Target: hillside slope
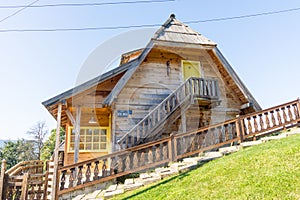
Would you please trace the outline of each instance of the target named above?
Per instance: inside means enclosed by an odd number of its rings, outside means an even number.
[[[210,162],[196,169],[162,181],[156,184],[133,191],[117,197],[115,199],[179,199],[258,199],[300,199],[300,135],[295,135],[280,140],[267,142],[258,146],[250,147],[238,152]]]

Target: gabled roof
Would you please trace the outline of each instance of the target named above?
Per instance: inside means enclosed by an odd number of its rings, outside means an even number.
[[[204,48],[210,51],[210,55],[215,57],[219,62],[225,77],[229,77],[232,81],[236,90],[246,100],[251,104],[253,104],[254,110],[262,110],[258,103],[246,87],[239,78],[233,69],[218,49],[215,43],[189,27],[175,18],[173,14],[169,18],[156,33],[138,57],[112,70],[63,93],[43,102],[42,104],[47,107],[73,96],[122,73],[124,74],[104,101],[102,104],[110,106],[140,65],[154,46],[167,45],[183,47]]]

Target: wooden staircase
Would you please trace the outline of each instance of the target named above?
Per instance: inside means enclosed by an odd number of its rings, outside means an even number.
[[[128,132],[124,136],[117,141],[120,146],[122,150],[123,149],[139,145],[148,142],[155,141],[159,136],[162,132],[166,125],[171,124],[181,116],[181,114],[185,112],[194,101],[196,99],[206,103],[207,104],[218,102],[219,98],[219,90],[218,81],[213,79],[195,78],[191,77],[182,84],[151,111],[136,125]]]
[[[249,140],[254,140],[284,129],[299,125],[300,119],[300,106],[299,99],[291,102],[250,114],[238,117],[224,122],[201,128],[195,131],[173,135],[163,139],[132,147],[110,154],[75,164],[62,167],[58,170],[59,184],[59,188],[58,195],[61,197],[65,195],[69,195],[75,191],[82,190],[86,188],[111,181],[118,177],[133,173],[155,168],[164,164],[188,157],[213,149],[217,149],[225,145],[243,142]]]
[[[47,180],[48,176],[48,172],[43,171],[44,165],[43,161],[26,161],[18,163],[18,164],[6,171],[5,170],[6,166],[5,161],[2,161],[0,181],[1,195],[1,199],[6,200],[14,199],[17,200],[23,200],[27,199],[38,200],[46,199],[47,193],[46,189],[48,186],[48,182]]]

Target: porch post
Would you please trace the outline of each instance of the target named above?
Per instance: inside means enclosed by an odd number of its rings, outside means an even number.
[[[74,153],[74,164],[78,162],[79,152],[80,133],[80,128],[81,112],[81,108],[80,106],[76,106],[76,113],[75,130],[75,136]]]
[[[54,153],[54,167],[53,180],[52,191],[51,200],[55,200],[57,199],[57,195],[59,184],[59,177],[57,177],[58,175],[58,154],[60,142],[60,136],[61,118],[62,105],[61,101],[58,105],[57,118],[56,136],[55,150]]]

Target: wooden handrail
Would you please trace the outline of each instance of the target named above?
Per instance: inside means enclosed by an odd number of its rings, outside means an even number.
[[[299,100],[277,106],[261,111],[239,117],[209,126],[185,133],[176,134],[160,140],[133,147],[110,154],[82,162],[75,164],[62,167],[58,171],[60,186],[59,195],[94,184],[111,180],[117,177],[147,169],[172,161],[199,153],[208,150],[220,147],[224,145],[234,142],[242,141],[248,138],[265,134],[271,134],[273,130],[274,132],[289,126],[293,126],[298,124],[300,120],[300,105]],[[262,120],[257,116],[267,116]],[[250,128],[253,132],[248,132]],[[267,119],[271,120],[269,123]]]
[[[146,137],[152,134],[150,133],[154,130],[170,115],[181,105],[192,97],[195,96],[202,98],[215,99],[219,99],[219,90],[218,81],[215,79],[208,79],[191,77],[182,84],[160,103],[151,111],[139,122],[129,131],[116,142],[123,148],[122,144],[125,143],[125,148],[133,146],[138,145],[141,138],[148,138]]]

